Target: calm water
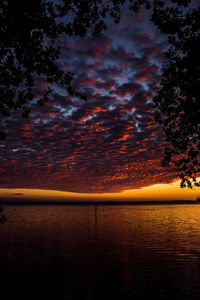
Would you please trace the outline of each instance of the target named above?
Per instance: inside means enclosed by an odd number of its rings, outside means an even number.
[[[2,299],[16,299],[18,295],[20,299],[110,299],[148,299],[152,297],[156,299],[200,299],[200,205],[103,206],[44,206],[7,206],[5,212],[9,221],[0,227],[0,294]]]

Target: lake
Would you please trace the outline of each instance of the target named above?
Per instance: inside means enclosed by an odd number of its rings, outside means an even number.
[[[0,294],[2,299],[46,299],[130,299],[184,299],[200,299],[200,205],[110,205],[104,206],[84,205],[7,205],[4,210],[9,221],[0,226]]]

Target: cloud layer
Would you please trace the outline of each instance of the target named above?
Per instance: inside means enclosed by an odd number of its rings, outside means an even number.
[[[2,119],[2,125],[8,134],[8,139],[0,143],[0,156],[1,160],[0,171],[1,178],[0,183],[0,188],[33,188],[52,189],[76,192],[87,192],[91,193],[114,192],[156,184],[170,182],[178,176],[169,170],[161,168],[160,163],[163,153],[164,138],[161,129],[154,121],[152,103],[152,96],[158,87],[160,78],[160,70],[167,44],[148,20],[148,15],[143,12],[139,15],[127,12],[119,26],[112,26],[98,38],[94,40],[88,37],[80,39],[76,38],[70,39],[63,38],[61,42],[62,48],[62,56],[60,63],[63,69],[74,71],[74,86],[88,96],[88,102],[68,96],[65,91],[55,86],[53,98],[42,108],[35,104],[31,104],[32,114],[27,121],[16,115],[13,119]],[[37,95],[44,89],[44,83],[41,79],[38,84]]]

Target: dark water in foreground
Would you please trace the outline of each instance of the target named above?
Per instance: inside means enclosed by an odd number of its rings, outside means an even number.
[[[36,206],[7,206],[5,212],[9,221],[0,227],[0,295],[1,299],[55,299],[148,299],[152,297],[156,299],[200,299],[200,205],[165,205],[123,206],[98,206],[96,210],[94,206]]]

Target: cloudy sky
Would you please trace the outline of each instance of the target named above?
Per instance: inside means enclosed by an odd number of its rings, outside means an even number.
[[[162,183],[169,183],[176,180],[177,176],[172,170],[161,167],[160,162],[163,156],[164,137],[161,128],[155,123],[153,115],[152,98],[159,86],[161,67],[164,62],[164,53],[167,48],[167,43],[149,20],[149,16],[146,11],[136,14],[124,9],[121,22],[118,26],[110,24],[109,28],[97,38],[93,39],[88,36],[84,38],[69,38],[64,37],[59,41],[62,48],[62,55],[59,62],[63,69],[74,72],[74,85],[88,97],[88,102],[70,96],[63,90],[55,86],[52,99],[42,108],[36,104],[31,105],[32,112],[30,118],[26,120],[17,115],[9,119],[4,119],[2,125],[8,136],[7,140],[0,143],[0,188],[15,188],[44,189],[83,193],[117,193],[125,190],[136,189]],[[44,90],[44,81],[39,79],[36,97]]]

